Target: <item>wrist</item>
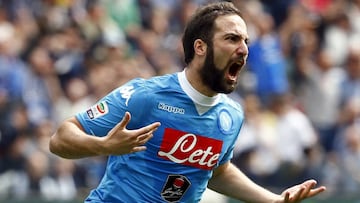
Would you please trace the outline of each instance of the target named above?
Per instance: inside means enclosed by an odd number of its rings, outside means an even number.
[[[275,195],[272,202],[275,203],[283,203],[284,198],[280,195]]]

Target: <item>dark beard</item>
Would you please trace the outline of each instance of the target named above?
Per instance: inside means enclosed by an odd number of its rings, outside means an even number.
[[[214,52],[212,46],[208,46],[208,48],[205,61],[203,66],[200,70],[200,74],[202,79],[202,82],[206,85],[212,90],[218,93],[223,93],[228,94],[230,93],[235,89],[231,86],[227,85],[225,79],[224,80],[225,76],[226,69],[222,70],[218,69],[214,63]]]

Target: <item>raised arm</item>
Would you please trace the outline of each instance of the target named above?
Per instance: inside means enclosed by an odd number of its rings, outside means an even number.
[[[305,181],[304,183],[297,185],[287,189],[280,195],[273,193],[266,189],[258,185],[252,181],[236,167],[229,162],[215,169],[213,176],[210,180],[208,186],[211,189],[218,192],[242,201],[254,203],[295,203],[299,202],[304,199],[312,197],[326,190],[326,188],[322,186],[323,187],[314,188],[316,181],[312,180]]]
[[[135,130],[128,130],[126,127],[131,117],[127,111],[121,122],[116,125],[106,136],[102,137],[86,134],[80,124],[75,117],[73,117],[63,122],[52,136],[50,140],[49,147],[51,152],[63,158],[74,159],[102,155],[119,155],[146,150],[145,143],[152,138],[154,132],[160,125],[159,121]]]

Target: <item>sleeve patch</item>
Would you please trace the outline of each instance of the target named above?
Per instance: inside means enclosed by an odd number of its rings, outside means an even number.
[[[107,105],[106,101],[102,101],[98,103],[91,107],[86,112],[89,118],[92,119],[98,118],[102,116],[107,114],[109,111],[108,105]]]

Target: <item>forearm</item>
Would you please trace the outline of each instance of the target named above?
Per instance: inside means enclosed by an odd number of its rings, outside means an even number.
[[[101,140],[102,138],[94,136],[89,135],[82,131],[80,126],[73,122],[65,121],[53,135],[50,140],[49,147],[51,152],[61,157],[71,159],[83,158],[85,157],[103,155],[102,152]]]
[[[281,198],[279,195],[273,193],[258,185],[251,180],[246,176],[232,164],[228,164],[223,170],[223,171],[218,174],[214,174],[214,176],[210,179],[208,187],[211,189],[220,193],[236,199],[251,203],[270,203]]]

